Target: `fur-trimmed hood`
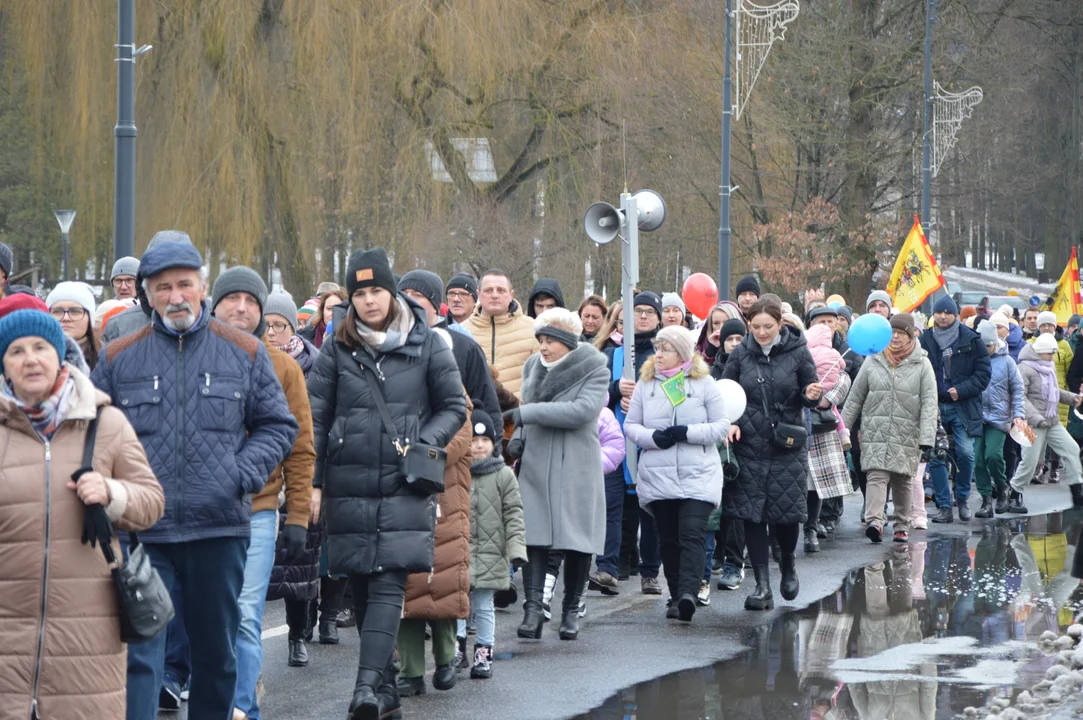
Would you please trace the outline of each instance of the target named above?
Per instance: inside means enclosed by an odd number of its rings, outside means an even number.
[[[524,365],[522,393],[523,403],[540,402],[549,402],[582,380],[591,373],[607,365],[605,356],[589,344],[580,344],[576,349],[571,351],[560,363],[551,368],[546,368],[542,365],[540,355],[532,355]]]
[[[692,364],[688,374],[691,379],[697,379],[710,376],[710,369],[702,356],[697,354],[693,355]],[[645,381],[649,381],[656,378],[656,357],[652,356],[644,362],[640,372],[640,380]]]

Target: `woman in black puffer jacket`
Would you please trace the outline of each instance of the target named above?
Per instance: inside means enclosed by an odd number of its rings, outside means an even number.
[[[445,448],[467,419],[465,394],[451,348],[427,327],[425,311],[398,292],[384,249],[354,252],[346,270],[349,304],[335,308],[333,337],[325,343],[308,379],[317,458],[314,486],[322,489],[330,574],[347,574],[353,590],[354,610],[361,641],[358,673],[350,710],[352,720],[375,720],[398,707],[389,667],[400,620],[407,574],[432,570],[436,496],[417,493],[407,485],[393,439],[386,430],[375,402],[373,380],[383,396],[397,432],[406,441]]]
[[[745,608],[751,610],[765,610],[773,607],[768,561],[768,524],[782,551],[780,592],[785,600],[793,600],[800,591],[795,566],[795,551],[799,534],[799,526],[807,517],[806,443],[795,449],[781,449],[771,442],[778,422],[806,428],[802,408],[815,406],[823,393],[814,363],[802,332],[781,323],[782,312],[778,302],[770,298],[761,298],[750,309],[749,334],[731,353],[723,373],[724,378],[737,381],[745,391],[747,401],[745,413],[731,430],[730,437],[740,468],[737,479],[725,487],[723,513],[744,521],[746,541],[756,580],[756,590],[746,599]]]

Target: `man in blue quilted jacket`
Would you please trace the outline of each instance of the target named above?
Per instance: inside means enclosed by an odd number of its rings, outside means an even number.
[[[250,533],[251,499],[289,452],[298,431],[264,345],[255,337],[212,319],[201,274],[202,256],[190,243],[163,242],[148,249],[141,259],[140,272],[152,309],[152,325],[109,343],[91,379],[126,415],[137,432],[166,495],[166,513],[158,523],[139,537],[170,592],[176,584],[191,650],[189,718],[225,718],[231,716],[236,679],[235,643],[240,617],[239,600]],[[167,641],[164,632],[149,643],[129,646],[127,720],[155,720]]]

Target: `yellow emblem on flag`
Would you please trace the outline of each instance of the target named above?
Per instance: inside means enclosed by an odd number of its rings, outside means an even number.
[[[1066,327],[1071,316],[1077,314],[1083,314],[1083,303],[1080,289],[1077,250],[1073,247],[1069,261],[1059,281],[1043,305],[1043,309],[1051,311],[1057,315],[1058,325]]]
[[[945,282],[933,253],[924,234],[919,219],[915,216],[913,225],[899,253],[886,288],[887,293],[893,298],[893,304],[900,312],[911,312],[919,307],[933,292],[944,286]]]

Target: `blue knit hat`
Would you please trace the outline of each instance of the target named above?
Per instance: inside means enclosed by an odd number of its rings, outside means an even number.
[[[139,270],[139,276],[143,279],[148,279],[168,269],[179,268],[198,270],[202,269],[203,259],[199,251],[192,244],[174,240],[170,240],[153,245],[146,250],[140,261]]]
[[[65,337],[58,321],[48,314],[37,310],[26,309],[16,311],[0,319],[0,359],[4,356],[11,343],[23,337],[41,337],[55,347],[59,360],[63,362],[67,351]]]
[[[943,312],[955,315],[959,315],[959,310],[957,305],[950,295],[944,295],[935,302],[933,310],[934,314]]]

